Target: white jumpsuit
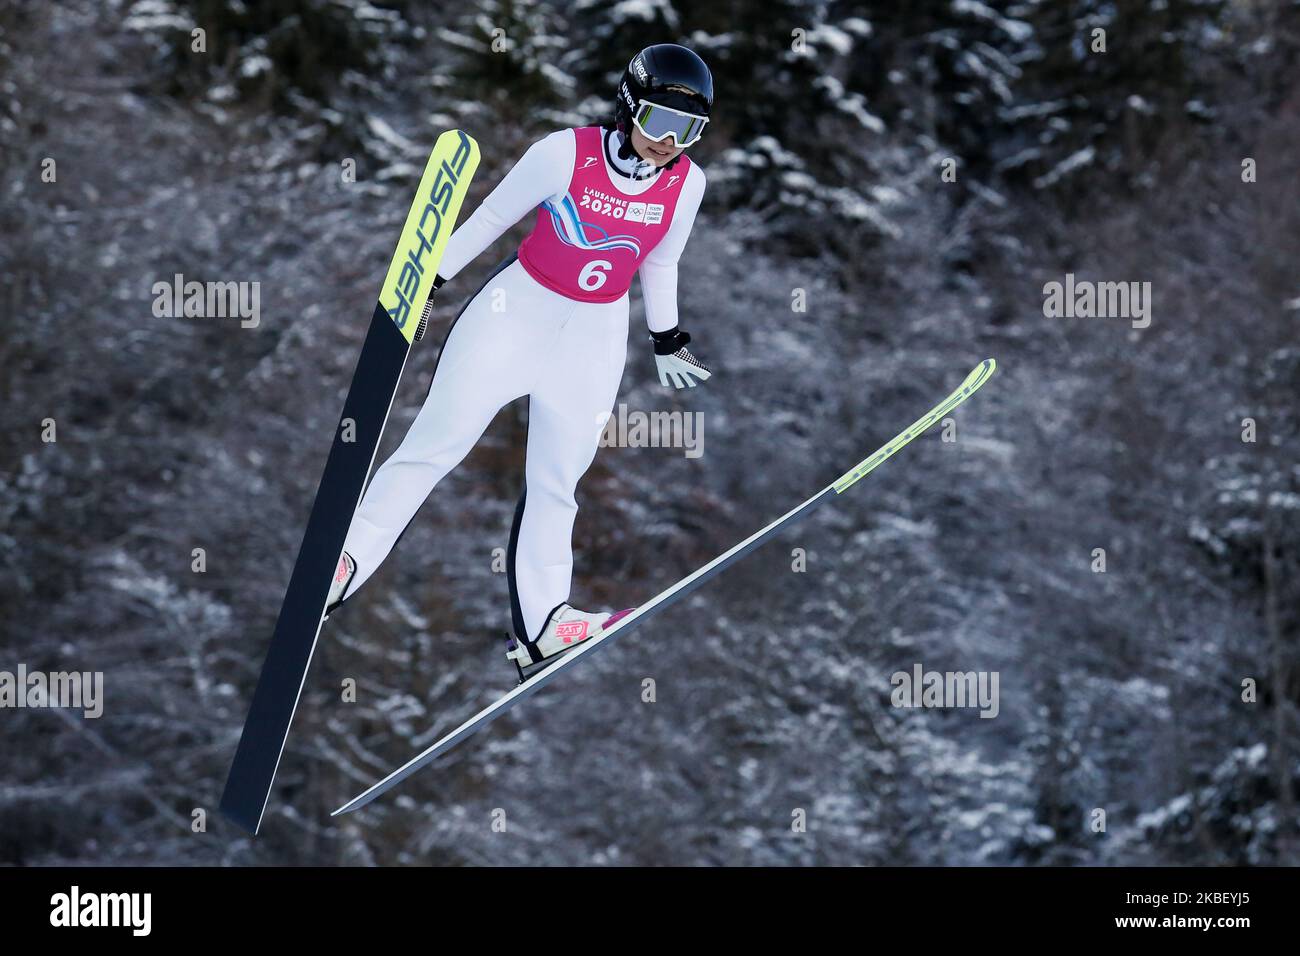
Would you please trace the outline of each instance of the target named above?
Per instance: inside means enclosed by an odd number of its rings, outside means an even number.
[[[577,509],[574,489],[594,458],[607,414],[613,408],[623,370],[628,336],[628,294],[605,303],[573,300],[538,283],[513,256],[468,302],[447,335],[426,400],[398,449],[375,473],[353,519],[345,547],[357,565],[349,596],[376,570],[436,484],[467,455],[501,407],[522,395],[529,398],[525,488],[511,533],[509,571],[513,627],[517,637],[536,640],[553,608],[569,598],[572,570],[572,531]],[[535,144],[450,240],[438,273],[449,280],[509,228],[546,199],[564,194],[574,169],[576,148],[573,130],[558,131]],[[650,329],[664,332],[677,325],[677,265],[704,191],[704,174],[692,163],[666,235],[647,255],[639,269]],[[640,181],[626,177],[633,164],[616,157],[617,138],[604,144],[611,180],[629,198],[645,191],[658,177]]]

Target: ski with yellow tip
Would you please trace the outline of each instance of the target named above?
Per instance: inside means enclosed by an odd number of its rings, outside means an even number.
[[[970,373],[960,387],[902,432],[818,493],[642,605],[621,616],[600,633],[578,645],[554,663],[528,677],[510,692],[472,717],[396,770],[333,812],[334,816],[351,812],[366,805],[505,713],[584,658],[687,595],[711,578],[742,558],[780,531],[807,517],[816,508],[843,493],[965,401],[991,377],[996,367],[995,359],[985,360]]]
[[[426,307],[440,261],[479,161],[479,148],[473,137],[454,129],[441,135],[430,154],[374,309],[299,552],[220,804],[223,814],[250,833],[258,832],[322,625],[331,579],[340,560],[349,527],[367,480],[412,343],[420,338],[428,318]]]

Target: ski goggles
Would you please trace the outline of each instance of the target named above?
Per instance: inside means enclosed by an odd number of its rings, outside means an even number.
[[[705,117],[647,101],[642,101],[633,115],[633,121],[637,129],[651,141],[661,142],[672,136],[676,146],[683,148],[691,146],[699,140],[709,119]]]

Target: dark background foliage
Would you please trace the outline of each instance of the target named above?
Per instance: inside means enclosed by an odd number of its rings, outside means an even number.
[[[1300,611],[1300,288],[1297,284],[1300,4],[1214,0],[638,3],[129,0],[52,3],[0,2],[0,669],[103,670],[106,716],[87,721],[66,711],[0,710],[0,863],[1295,863]],[[245,839],[214,812],[378,284],[424,157],[439,130],[461,125],[483,145],[475,204],[531,141],[557,127],[606,119],[618,71],[638,47],[669,39],[692,44],[715,68],[718,117],[698,152],[711,186],[682,270],[683,322],[718,375],[686,396],[661,391],[635,319],[621,402],[634,409],[702,411],[706,454],[690,461],[671,448],[606,448],[580,488],[575,601],[608,607],[644,599],[823,485],[927,408],[988,354],[1001,371],[956,417],[956,442],[929,435],[795,534],[773,544],[363,814],[332,822],[327,811],[507,688],[505,580],[493,570],[522,480],[523,406],[506,409],[468,460],[434,493],[391,561],[324,633],[261,838]],[[998,670],[1001,715],[891,708],[889,675],[919,662],[934,670]],[[1043,318],[1042,285],[1064,277],[1153,283],[1153,322]],[[179,272],[188,279],[261,283],[262,323],[153,317],[151,286]],[[422,400],[437,352],[435,331],[409,364],[384,447],[392,448]],[[486,254],[441,294],[442,324],[497,259]],[[808,571],[791,573],[792,548],[807,549]],[[358,702],[340,703],[343,680],[357,681]],[[791,833],[793,810],[807,811],[808,833]],[[640,702],[644,678],[656,680],[657,703]],[[43,419],[57,422],[58,442],[41,442]]]

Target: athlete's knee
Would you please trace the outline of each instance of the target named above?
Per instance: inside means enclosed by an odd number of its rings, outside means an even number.
[[[575,495],[577,482],[558,477],[544,480],[530,478],[528,488],[528,508],[537,506],[553,509],[576,512],[577,504]]]
[[[527,482],[529,494],[533,494],[534,490],[547,495],[555,501],[573,500],[577,486],[588,469],[594,456],[585,460],[550,461],[542,463],[530,461],[527,468]]]
[[[395,451],[390,460],[394,465],[405,466],[413,469],[428,468],[440,477],[453,468],[468,455],[482,430],[475,434],[462,434],[450,429],[425,428],[417,430],[413,428]]]

